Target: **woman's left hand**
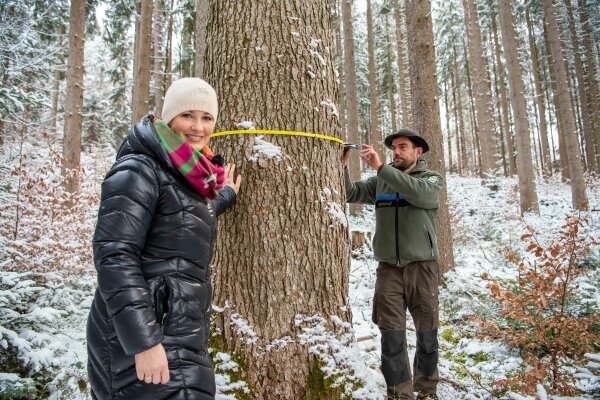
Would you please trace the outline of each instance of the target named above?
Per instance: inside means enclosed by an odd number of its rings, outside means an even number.
[[[228,186],[232,188],[235,192],[236,194],[238,193],[241,182],[241,175],[238,175],[236,179],[235,176],[235,164],[227,164],[225,167],[225,179],[224,186]]]

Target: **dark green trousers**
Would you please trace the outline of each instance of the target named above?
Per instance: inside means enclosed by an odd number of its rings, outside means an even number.
[[[373,306],[373,320],[381,330],[382,370],[388,389],[388,398],[401,399],[413,399],[413,391],[420,391],[435,394],[439,378],[437,365],[439,356],[438,350],[437,331],[439,319],[439,303],[438,299],[439,267],[437,261],[424,261],[412,263],[402,267],[380,262],[378,267]],[[406,313],[407,309],[412,316],[417,334],[416,352],[411,375],[406,342]]]

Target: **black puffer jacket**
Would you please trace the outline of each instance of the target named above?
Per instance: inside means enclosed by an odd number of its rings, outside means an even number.
[[[118,152],[117,160],[104,179],[97,225],[93,241],[95,265],[98,276],[98,287],[91,307],[87,328],[89,378],[94,397],[100,399],[213,399],[215,392],[215,376],[206,346],[209,333],[211,302],[210,264],[216,229],[216,215],[235,203],[236,193],[229,187],[222,188],[218,199],[212,202],[197,194],[173,166],[152,125],[150,116],[145,116],[128,134]],[[134,355],[159,343],[163,344],[169,361],[170,381],[164,385],[147,384],[137,380]]]

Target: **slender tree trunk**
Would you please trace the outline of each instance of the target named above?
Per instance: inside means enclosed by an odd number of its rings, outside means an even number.
[[[307,376],[314,365],[306,345],[301,344],[302,319],[317,315],[327,319],[335,314],[345,322],[352,321],[348,303],[349,247],[346,221],[343,211],[345,205],[340,145],[334,141],[296,136],[265,136],[261,139],[281,149],[281,158],[260,155],[254,146],[260,138],[249,135],[232,135],[214,138],[210,145],[236,165],[244,179],[236,207],[219,218],[220,230],[215,249],[214,303],[225,310],[216,316],[216,327],[228,350],[244,356],[248,383],[254,388],[256,399],[301,399],[306,393]],[[342,135],[334,102],[337,89],[331,42],[330,3],[317,0],[304,0],[299,8],[294,1],[262,2],[239,0],[235,2],[210,2],[207,32],[207,48],[204,73],[208,81],[213,84],[224,107],[219,115],[218,130],[231,130],[242,121],[252,121],[257,129],[299,131],[327,134],[341,139]],[[242,328],[255,334],[247,340],[236,331]],[[258,158],[255,162],[248,160],[253,154]],[[242,326],[235,323],[241,320],[248,321]]]
[[[407,62],[406,53],[405,29],[406,25],[404,16],[406,15],[403,5],[405,0],[394,0],[395,20],[397,44],[397,54],[398,76],[402,118],[400,122],[401,127],[412,127],[412,118],[411,111],[412,107],[410,103],[411,99],[411,95],[409,69]]]
[[[369,131],[371,144],[374,149],[380,156],[383,160],[386,157],[382,143],[381,126],[380,127],[377,87],[376,67],[375,58],[375,49],[373,27],[373,21],[371,0],[367,0],[367,22],[368,44],[368,54],[369,58],[368,65],[369,87],[370,112]]]
[[[170,5],[167,11],[168,20],[167,31],[167,42],[165,60],[165,72],[164,87],[167,88],[171,86],[172,80],[172,70],[173,68],[172,63],[173,57],[172,53],[173,45],[173,12],[174,0],[170,0]]]
[[[571,183],[573,206],[575,209],[584,210],[588,208],[588,203],[585,192],[585,183],[583,179],[583,171],[580,154],[571,102],[569,95],[568,82],[568,77],[561,43],[558,34],[559,31],[553,9],[552,0],[544,0],[544,20],[547,27],[547,31],[550,48],[556,62],[555,67],[557,82],[558,95],[560,99],[561,109],[557,110],[564,117],[565,131],[565,142],[567,155],[567,159],[571,176]]]
[[[511,132],[509,118],[508,96],[507,96],[504,78],[505,75],[503,66],[500,55],[501,52],[498,38],[497,27],[495,17],[491,17],[491,25],[494,43],[496,63],[498,67],[498,74],[497,78],[499,82],[500,99],[503,131],[503,143],[505,147],[505,153],[508,159],[508,175],[512,176],[517,173],[516,160],[514,154],[514,149]],[[488,4],[492,9],[492,0],[488,0]]]
[[[397,132],[397,116],[395,96],[395,86],[393,73],[392,60],[392,39],[390,36],[390,20],[389,16],[386,16],[385,23],[386,51],[386,56],[387,64],[386,69],[387,75],[388,93],[389,105],[391,117],[391,132]]]
[[[344,67],[345,87],[346,109],[346,137],[348,142],[358,144],[360,140],[359,135],[358,100],[357,95],[356,72],[354,37],[352,19],[352,4],[351,0],[341,0],[342,4],[343,33],[344,49]],[[349,172],[352,179],[360,179],[361,170],[360,165],[360,161],[358,157],[351,157],[349,165]],[[363,208],[357,204],[351,204],[349,208],[351,215],[358,215]]]
[[[62,50],[64,37],[65,33],[65,27],[63,24],[59,24],[57,28],[57,44],[58,54],[56,63],[55,67],[53,87],[52,98],[52,107],[51,126],[53,131],[56,132],[57,128],[58,111],[59,107],[60,89],[60,84],[62,79],[64,79],[63,65],[64,61],[62,54],[63,54]]]
[[[451,138],[452,138],[450,126],[450,109],[448,101],[448,94],[447,81],[445,80],[443,81],[444,87],[444,103],[446,119],[447,144],[448,154],[448,171],[451,175],[454,171],[453,165],[452,146],[452,142]]]
[[[132,109],[132,122],[135,123],[149,111],[150,83],[150,65],[151,45],[153,0],[141,0],[141,8],[140,12],[141,18],[139,28],[139,40],[137,40],[136,57],[135,66],[136,64]]]
[[[465,137],[464,133],[465,129],[463,113],[462,97],[461,97],[459,81],[457,55],[456,48],[454,45],[453,50],[453,101],[454,105],[455,119],[457,122],[457,145],[458,153],[457,158],[459,162],[458,165],[458,172],[460,176],[463,176],[465,169],[467,169],[467,155],[465,143]]]
[[[463,0],[463,5],[465,16],[465,25],[472,69],[472,76],[475,92],[474,98],[479,138],[480,150],[480,177],[485,180],[488,175],[493,175],[498,167],[497,152],[495,144],[495,131],[492,107],[492,100],[489,83],[487,77],[487,70],[481,38],[481,34],[478,17],[476,1],[468,0]]]
[[[518,44],[512,11],[512,0],[507,0],[499,3],[499,18],[510,87],[510,99],[514,116],[515,130],[518,143],[517,157],[521,213],[530,212],[538,212],[538,203],[531,151],[531,143],[523,78],[523,71],[518,57],[519,51]]]
[[[161,116],[165,90],[164,86],[163,43],[163,29],[162,16],[163,12],[162,7],[162,0],[154,0],[153,21],[152,27],[153,31],[153,44],[154,60],[153,69],[154,93],[155,115]]]
[[[474,105],[475,101],[473,93],[473,88],[471,80],[471,63],[467,60],[468,54],[466,46],[463,40],[463,50],[466,62],[465,65],[465,70],[469,100],[468,104],[469,106],[469,117],[471,129],[470,132],[471,145],[469,146],[472,151],[468,153],[472,158],[473,162],[469,163],[469,169],[472,171],[476,171],[478,167],[481,176],[481,164],[479,140],[479,130],[476,117],[476,113]]]
[[[592,35],[587,9],[587,0],[579,0],[580,7],[579,8],[581,23],[583,30],[583,46],[585,50],[585,62],[587,73],[584,77],[585,85],[587,92],[588,109],[591,114],[592,127],[593,131],[591,136],[594,143],[593,153],[595,164],[595,170],[600,173],[600,92],[596,78],[598,76],[594,54],[592,43]]]
[[[501,158],[503,173],[505,177],[509,177],[509,171],[508,158],[506,149],[503,119],[503,115],[501,111],[502,107],[500,93],[500,86],[504,84],[504,83],[500,81],[499,73],[498,60],[499,59],[498,48],[494,43],[494,35],[490,35],[490,43],[489,45],[495,57],[492,62],[493,80],[493,91],[494,97],[498,111],[495,116],[496,118],[496,126],[498,127],[499,133],[500,154]],[[494,24],[493,23],[495,29],[495,22]]]
[[[69,48],[67,70],[67,86],[65,112],[65,119],[63,149],[63,175],[65,179],[65,191],[74,194],[79,190],[79,175],[81,151],[82,118],[83,104],[84,45],[85,23],[85,0],[71,0],[69,23]]]
[[[204,60],[206,48],[206,32],[209,2],[209,0],[196,0],[196,15],[195,38],[195,76],[202,78],[204,74]]]
[[[414,119],[413,126],[430,144],[431,149],[428,158],[430,168],[445,177],[445,166],[442,135],[439,111],[438,91],[436,73],[435,53],[431,14],[431,6],[429,0],[406,0],[407,30],[412,33],[408,38],[408,52],[410,64],[412,115]],[[445,272],[454,268],[454,260],[449,211],[447,205],[447,196],[446,185],[440,195],[440,205],[437,224],[438,235],[439,259],[441,271]]]
[[[194,23],[189,15],[185,15],[183,19],[183,25],[181,35],[181,45],[179,54],[180,76],[183,77],[190,77],[193,75],[194,67],[193,45],[194,39]]]
[[[528,32],[529,45],[531,57],[535,89],[535,102],[537,107],[539,118],[539,133],[541,144],[541,149],[542,173],[544,178],[547,179],[552,175],[552,171],[548,138],[548,131],[546,121],[546,110],[541,82],[540,65],[538,59],[537,47],[535,41],[534,34],[529,11],[525,8],[525,13]]]

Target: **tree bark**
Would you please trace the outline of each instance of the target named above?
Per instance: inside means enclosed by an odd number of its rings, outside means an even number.
[[[428,141],[431,149],[427,157],[430,168],[439,173],[445,178],[445,166],[443,146],[443,139],[439,111],[438,89],[437,85],[434,41],[431,14],[431,5],[429,0],[406,0],[407,30],[412,33],[408,38],[408,49],[411,83],[411,98],[413,123],[414,128]],[[443,273],[454,268],[454,261],[452,239],[450,224],[450,217],[447,205],[447,194],[446,185],[440,194],[440,204],[437,225],[440,269]]]
[[[534,79],[535,91],[535,102],[537,107],[539,118],[539,132],[541,144],[542,175],[547,180],[552,174],[552,170],[549,145],[548,136],[548,131],[546,121],[546,109],[544,101],[544,96],[541,82],[542,82],[540,71],[541,67],[538,60],[538,53],[529,11],[525,8],[525,13],[528,32],[528,36],[532,65],[532,70]]]
[[[347,132],[346,115],[347,106],[346,106],[344,97],[345,91],[344,57],[344,51],[342,41],[342,26],[340,4],[340,0],[334,0],[333,9],[334,9],[333,24],[335,51],[335,57],[339,79],[338,80],[340,89],[338,93],[338,98],[336,102],[338,106],[338,110],[340,117],[340,121],[342,132]]]
[[[369,91],[370,109],[369,132],[372,146],[376,152],[380,155],[381,159],[385,159],[385,152],[382,143],[382,138],[380,122],[377,89],[376,65],[375,60],[375,49],[373,27],[373,21],[371,0],[367,0],[367,25],[368,47],[368,55],[369,59],[368,64]]]
[[[409,128],[412,126],[411,103],[410,104],[411,95],[409,69],[406,57],[406,48],[405,33],[406,24],[404,16],[406,15],[403,5],[405,0],[394,0],[395,20],[397,44],[397,56],[399,88],[402,118],[400,122],[400,126]]]
[[[538,204],[535,179],[531,151],[531,142],[529,128],[522,67],[518,57],[519,51],[518,44],[512,11],[512,0],[507,0],[499,3],[499,18],[510,88],[510,97],[514,118],[516,136],[518,141],[517,162],[519,181],[520,205],[521,213],[530,212],[538,212]]]
[[[587,9],[587,0],[581,0],[579,5],[581,23],[583,30],[583,46],[585,50],[585,62],[587,73],[584,78],[587,93],[588,109],[591,113],[591,118],[593,131],[592,138],[594,145],[593,153],[596,165],[595,167],[596,171],[600,172],[600,92],[596,78],[598,76],[592,42],[592,35]]]
[[[301,399],[306,393],[306,379],[312,362],[306,346],[300,343],[301,324],[296,323],[305,316],[319,315],[326,319],[336,314],[345,322],[352,321],[348,303],[349,243],[346,220],[344,215],[345,199],[340,158],[341,146],[333,141],[298,136],[268,135],[261,139],[280,148],[280,158],[259,154],[256,146],[261,138],[251,135],[232,135],[213,138],[210,146],[235,165],[244,178],[236,207],[219,218],[220,230],[215,249],[213,303],[225,309],[216,316],[216,326],[229,351],[244,355],[248,381],[255,390],[256,399]],[[314,132],[341,138],[342,134],[334,102],[337,90],[331,40],[330,3],[317,0],[266,2],[240,0],[233,2],[210,2],[205,75],[219,95],[221,110],[217,123],[219,130],[236,129],[240,122],[251,121],[257,129]],[[240,318],[248,321],[244,327],[253,330],[252,340],[246,340],[237,331]]]
[[[487,77],[487,70],[486,63],[483,57],[484,53],[481,41],[481,33],[478,19],[477,6],[476,2],[472,0],[463,0],[463,7],[465,15],[465,27],[467,34],[467,39],[472,69],[472,78],[475,92],[474,97],[479,138],[480,150],[480,177],[485,180],[490,175],[494,175],[498,167],[497,150],[495,144],[495,131],[492,107],[492,100],[489,83]]]
[[[165,90],[164,84],[163,41],[163,23],[162,17],[163,13],[162,6],[162,0],[154,0],[153,18],[152,31],[154,60],[153,69],[154,91],[154,101],[155,109],[154,114],[157,116],[161,116]]]
[[[152,23],[152,18],[153,0],[141,0],[139,34],[139,38],[136,38],[137,47],[135,53],[135,75],[132,108],[132,123],[136,123],[141,118],[149,111],[150,81],[150,66]]]
[[[83,90],[85,26],[85,0],[71,0],[69,23],[69,43],[67,73],[67,79],[63,152],[64,163],[62,172],[65,179],[65,191],[74,194],[79,190],[79,175],[81,152],[82,119],[83,103]]]
[[[563,116],[565,127],[565,141],[568,165],[571,178],[571,184],[573,207],[578,210],[585,210],[589,207],[585,192],[585,183],[583,177],[583,171],[573,112],[568,85],[568,77],[561,43],[558,34],[559,31],[553,9],[552,0],[543,0],[544,12],[544,20],[547,27],[547,31],[548,39],[552,55],[556,61],[554,65],[555,67],[557,89],[561,107],[558,111]]]
[[[458,79],[458,67],[456,47],[453,45],[453,70],[452,74],[453,88],[453,92],[454,114],[457,125],[457,134],[456,136],[457,144],[458,175],[463,176],[467,163],[467,156],[465,142],[464,129],[465,131],[462,101]]]
[[[174,0],[170,0],[170,5],[168,9],[167,41],[165,59],[165,74],[164,87],[167,88],[171,86],[172,80],[172,69],[173,57],[172,53],[173,45],[173,12]]]
[[[501,53],[499,43],[495,16],[492,16],[491,21],[491,25],[494,43],[496,63],[497,64],[498,72],[497,78],[499,82],[500,99],[501,109],[504,145],[505,145],[505,153],[508,160],[508,175],[512,176],[517,173],[516,162],[509,119],[508,97],[506,91],[504,76],[504,67],[500,58]],[[492,8],[492,0],[488,0],[489,7]]]
[[[341,0],[342,4],[343,33],[344,51],[344,66],[346,111],[346,139],[348,142],[358,144],[360,140],[359,135],[358,101],[357,94],[356,71],[354,37],[352,18],[352,4],[351,0]],[[360,161],[359,157],[351,157],[349,164],[349,172],[352,179],[360,179],[361,174]],[[349,206],[350,214],[356,216],[361,212],[362,208],[359,204],[351,204]]]
[[[209,0],[196,0],[196,15],[195,38],[195,76],[201,78],[204,76],[204,63],[206,47],[206,32],[208,12],[208,4]]]
[[[388,94],[391,123],[391,132],[397,132],[398,129],[397,124],[397,114],[395,96],[395,86],[393,73],[392,58],[392,39],[390,36],[390,20],[389,16],[386,16],[385,26],[386,48],[386,59],[387,63],[386,70],[387,74]],[[384,152],[383,156],[385,156],[385,148]]]

